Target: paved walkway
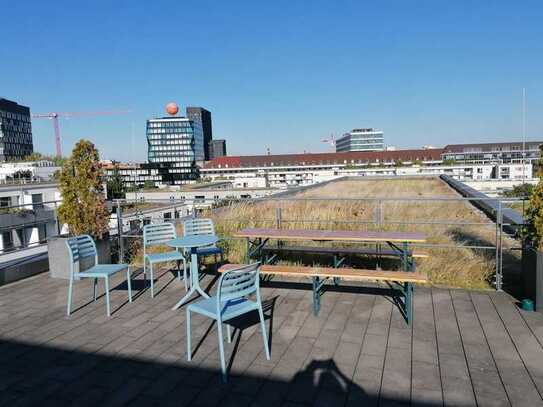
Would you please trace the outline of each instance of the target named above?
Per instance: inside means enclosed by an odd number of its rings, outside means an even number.
[[[196,349],[194,361],[190,363],[185,360],[185,308],[172,312],[170,308],[184,292],[183,284],[167,273],[159,279],[154,300],[148,291],[142,291],[132,304],[126,303],[126,289],[120,276],[115,281],[121,284],[112,292],[113,318],[106,318],[104,298],[86,305],[92,294],[90,281],[76,282],[76,312],[69,318],[64,315],[68,282],[50,279],[45,275],[0,288],[0,405],[178,406],[299,406],[310,405],[333,406],[409,405],[430,406],[543,406],[543,314],[521,312],[508,295],[502,293],[436,289],[417,289],[415,295],[415,322],[412,328],[407,327],[398,310],[388,298],[374,295],[372,290],[356,293],[349,290],[324,292],[320,317],[312,316],[310,291],[276,283],[263,289],[271,329],[272,361],[265,360],[259,331],[251,318],[238,321],[233,343],[226,346],[232,374],[227,386],[219,380],[216,330],[209,320],[194,316],[193,344]],[[214,278],[207,276],[203,286],[211,285]],[[135,280],[134,287],[141,290],[141,280]]]

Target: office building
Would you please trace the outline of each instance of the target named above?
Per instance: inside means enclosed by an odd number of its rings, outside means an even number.
[[[447,145],[443,150],[442,157],[444,161],[455,162],[485,164],[487,163],[496,164],[522,163],[524,159],[527,164],[535,164],[539,160],[540,154],[539,146],[543,144],[543,142],[539,141],[520,142],[515,142],[484,143],[468,144],[459,144]]]
[[[173,116],[147,120],[148,163],[140,165],[142,169],[148,170],[155,175],[160,175],[164,184],[181,184],[193,181],[198,178],[197,164],[204,162],[204,145],[201,121],[182,117]]]
[[[0,98],[0,161],[4,161],[21,159],[33,153],[33,145],[30,112],[29,107],[20,105],[15,102],[6,99]]]
[[[186,110],[187,118],[196,121],[200,121],[203,134],[204,152],[204,158],[206,161],[210,159],[210,145],[212,138],[212,126],[211,113],[207,110],[201,107],[187,107]]]
[[[226,141],[224,140],[211,140],[210,146],[210,150],[209,159],[211,160],[215,158],[225,156],[227,155],[226,148]]]
[[[381,151],[385,150],[383,133],[382,131],[370,128],[364,129],[353,129],[352,131],[345,134],[336,141],[336,152],[358,152]]]

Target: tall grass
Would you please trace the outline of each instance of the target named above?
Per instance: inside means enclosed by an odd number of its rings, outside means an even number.
[[[276,227],[276,208],[281,210],[281,227],[287,229],[373,230],[394,231],[412,231],[423,232],[427,235],[428,243],[453,245],[457,248],[441,248],[419,249],[429,253],[429,258],[417,262],[417,269],[428,274],[432,284],[468,288],[488,288],[490,279],[495,271],[494,250],[461,249],[461,245],[495,246],[495,230],[490,221],[465,201],[382,201],[381,206],[381,219],[387,222],[466,222],[487,223],[485,225],[375,224],[379,214],[378,203],[374,201],[354,200],[341,200],[341,198],[454,198],[459,196],[439,179],[427,179],[405,180],[393,180],[341,181],[297,194],[294,198],[322,198],[323,200],[293,201],[285,200],[271,200],[254,203],[238,203],[204,214],[213,218],[219,234],[228,237],[240,229],[248,227]],[[245,254],[245,241],[228,238],[226,242],[229,262],[242,262]],[[503,246],[510,247],[515,243],[506,239]],[[324,200],[334,197],[338,200]]]

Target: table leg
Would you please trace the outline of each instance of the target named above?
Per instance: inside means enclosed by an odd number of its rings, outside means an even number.
[[[246,252],[245,263],[248,264],[250,263],[250,254],[251,246],[250,239],[248,238],[246,238]]]
[[[191,297],[193,293],[198,293],[206,298],[210,298],[199,285],[198,260],[196,248],[191,248],[191,260],[190,271],[191,285],[190,289],[175,305],[171,310],[176,310],[182,305]]]

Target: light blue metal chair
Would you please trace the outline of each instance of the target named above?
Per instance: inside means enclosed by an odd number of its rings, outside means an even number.
[[[212,219],[206,218],[192,218],[184,221],[184,236],[197,235],[207,235],[216,236],[215,229]],[[198,248],[197,251],[198,256],[202,256],[215,255],[215,262],[216,260],[216,256],[220,255],[222,263],[223,257],[223,249],[219,247],[215,244],[209,246]]]
[[[144,270],[144,279],[146,283],[147,268],[146,266],[149,262],[149,268],[151,291],[151,297],[154,297],[154,284],[153,265],[157,263],[170,262],[177,261],[178,275],[178,279],[181,280],[180,269],[180,263],[183,262],[183,276],[185,284],[185,289],[188,290],[187,283],[186,260],[182,252],[176,250],[172,250],[167,252],[155,253],[147,253],[147,248],[151,246],[163,245],[169,241],[177,238],[175,227],[172,223],[162,223],[158,224],[151,224],[145,225],[143,230]]]
[[[105,285],[105,293],[106,299],[107,315],[110,316],[109,277],[121,271],[126,270],[129,302],[132,302],[130,272],[128,264],[98,264],[98,256],[95,243],[91,237],[86,234],[67,239],[66,243],[69,250],[70,262],[70,274],[67,309],[67,315],[71,315],[71,309],[73,285],[74,279],[85,278],[94,278],[93,288],[94,294],[94,301],[96,301],[97,295],[97,283],[99,278],[103,278]],[[80,271],[81,261],[88,258],[90,263],[84,271]]]
[[[213,319],[217,322],[217,326],[221,367],[223,381],[226,382],[227,376],[225,361],[222,327],[224,321],[226,325],[228,342],[231,342],[231,328],[227,321],[239,316],[257,310],[259,315],[266,357],[269,361],[270,355],[259,286],[259,273],[260,263],[254,263],[224,273],[220,278],[216,296],[188,305],[186,312],[187,338],[187,360],[191,361],[191,311]],[[249,299],[254,295],[255,299]]]

